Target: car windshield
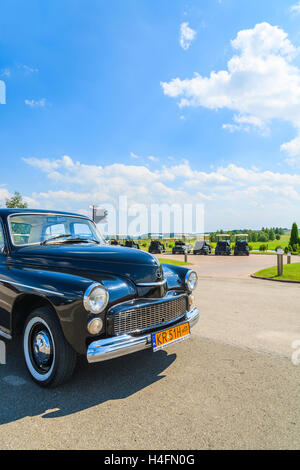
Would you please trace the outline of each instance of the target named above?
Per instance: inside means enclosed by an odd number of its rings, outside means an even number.
[[[18,246],[39,244],[46,243],[73,243],[76,241],[95,242],[105,244],[104,240],[94,224],[90,220],[83,217],[70,216],[66,215],[46,214],[40,214],[17,214],[9,216],[9,223],[12,240],[14,244]]]
[[[229,242],[227,241],[219,241],[218,244],[220,247],[224,247],[229,246]]]

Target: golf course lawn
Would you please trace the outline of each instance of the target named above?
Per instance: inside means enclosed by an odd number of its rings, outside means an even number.
[[[268,278],[276,279],[281,280],[285,280],[300,281],[300,263],[292,263],[294,264],[284,265],[283,270],[283,275],[281,276],[277,276],[277,266],[261,270],[255,273],[254,276]]]
[[[170,264],[174,265],[185,266],[192,265],[192,263],[176,260],[172,259],[162,258],[158,258],[159,262],[163,264]]]

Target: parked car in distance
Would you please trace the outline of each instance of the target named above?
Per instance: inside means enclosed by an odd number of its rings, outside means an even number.
[[[133,240],[126,240],[124,246],[130,248],[140,249],[140,247],[138,243],[137,243]]]
[[[235,246],[234,249],[234,255],[237,256],[249,256],[250,252],[247,240],[236,240]]]
[[[10,340],[22,334],[23,353],[27,369],[32,379],[42,387],[53,387],[62,384],[72,376],[78,354],[84,356],[89,363],[103,361],[149,348],[155,352],[190,336],[191,330],[200,317],[192,293],[197,284],[197,274],[192,270],[172,265],[161,265],[156,257],[144,251],[109,245],[105,243],[94,222],[87,217],[70,213],[23,209],[0,209],[0,337]]]
[[[226,240],[219,240],[215,249],[215,254],[216,256],[220,255],[227,256],[231,255],[231,249],[230,242]]]
[[[179,240],[180,241],[176,241],[175,244],[172,249],[172,254],[180,254],[191,253],[192,249],[192,246],[189,244],[185,244],[185,242],[183,242]]]
[[[156,240],[152,240],[148,249],[148,252],[152,254],[159,254],[164,253],[166,252],[165,245],[160,242],[161,241]]]
[[[206,241],[196,241],[196,242],[193,249],[193,254],[198,255],[206,255],[211,254],[212,250],[210,244]]]

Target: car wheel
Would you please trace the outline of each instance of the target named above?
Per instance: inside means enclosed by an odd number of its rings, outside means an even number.
[[[66,341],[57,318],[51,308],[45,307],[34,310],[28,317],[25,324],[23,336],[23,349],[25,362],[29,373],[32,379],[41,386],[46,387],[55,387],[65,382],[72,376],[76,363],[76,353]]]

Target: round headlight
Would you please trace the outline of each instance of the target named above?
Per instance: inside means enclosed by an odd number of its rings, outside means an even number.
[[[89,312],[94,314],[98,314],[102,312],[106,307],[108,303],[109,297],[107,290],[102,286],[98,284],[92,284],[85,292],[83,301],[85,309]]]
[[[186,286],[189,292],[193,291],[196,287],[198,279],[198,277],[195,271],[189,271],[186,276],[185,281]]]

